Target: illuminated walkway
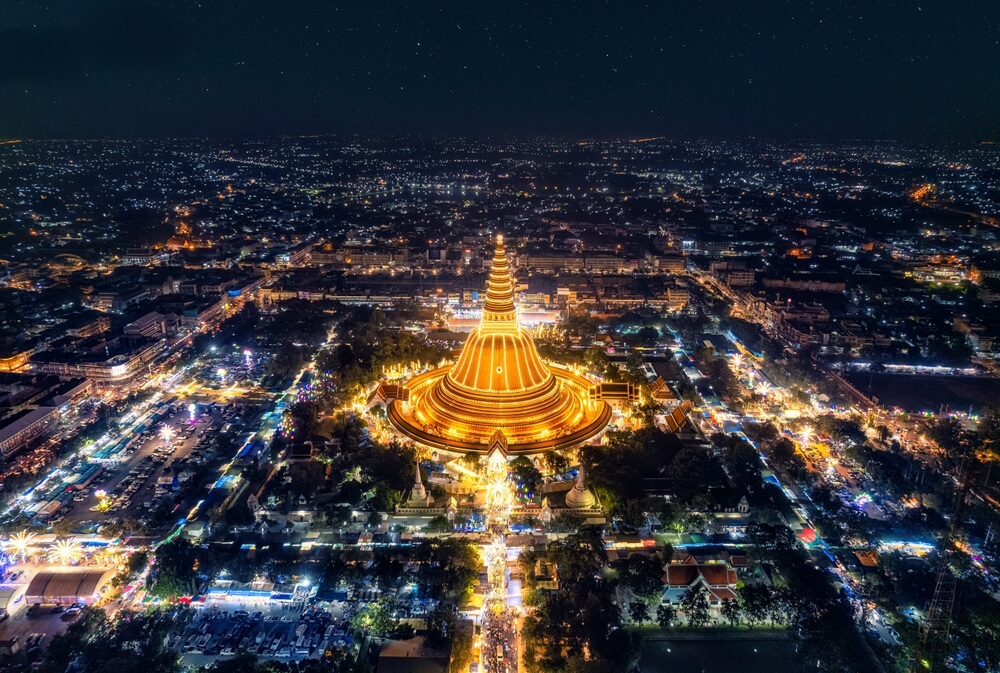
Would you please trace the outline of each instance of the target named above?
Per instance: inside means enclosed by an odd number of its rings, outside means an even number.
[[[480,654],[481,668],[490,673],[512,673],[518,670],[517,653],[516,610],[507,605],[507,578],[506,571],[508,555],[505,536],[509,523],[513,495],[509,484],[507,462],[503,461],[489,461],[486,512],[486,526],[493,538],[485,553],[488,584],[480,616],[482,635]]]

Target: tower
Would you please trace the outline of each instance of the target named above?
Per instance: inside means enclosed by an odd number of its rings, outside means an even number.
[[[419,459],[415,461],[415,472],[414,483],[409,496],[404,506],[413,508],[428,507],[432,504],[432,498],[426,490],[425,486],[423,485],[420,470]]]

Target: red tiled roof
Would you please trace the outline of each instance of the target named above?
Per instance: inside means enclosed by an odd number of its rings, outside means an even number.
[[[735,592],[729,589],[709,589],[710,594],[720,603],[727,600],[735,600],[736,596]]]
[[[749,566],[749,560],[748,556],[744,554],[740,554],[734,555],[730,554],[730,564],[734,567],[745,567]]]
[[[697,566],[680,564],[667,565],[667,583],[671,586],[688,586],[696,580],[699,574]]]
[[[667,565],[663,583],[673,587],[688,587],[701,576],[709,587],[728,587],[737,585],[738,579],[736,571],[727,565],[719,564],[696,564],[685,559],[683,563]]]

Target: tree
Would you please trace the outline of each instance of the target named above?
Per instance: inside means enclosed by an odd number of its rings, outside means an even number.
[[[525,456],[519,456],[510,461],[509,466],[510,475],[514,482],[518,496],[522,499],[526,499],[536,493],[542,480],[542,475],[529,458]]]
[[[308,440],[315,432],[318,426],[319,410],[318,406],[315,402],[309,401],[297,402],[288,410],[294,424],[295,432],[296,437],[303,441]]]
[[[612,509],[631,499],[640,499],[644,498],[643,483],[644,478],[661,476],[682,449],[681,441],[675,436],[655,428],[644,428],[637,431],[610,431],[605,435],[607,443],[603,446],[584,446],[579,450],[580,462],[586,469],[588,477],[597,490],[606,506]]]
[[[438,647],[442,646],[453,638],[456,630],[457,620],[454,610],[447,606],[443,602],[439,602],[434,609],[429,613],[425,619],[428,639],[432,645]]]
[[[477,549],[470,540],[463,538],[428,539],[413,550],[413,560],[419,563],[418,581],[432,597],[443,598],[449,594],[454,595],[459,603],[467,599],[471,594],[477,581],[481,561]]]
[[[684,446],[670,464],[666,471],[666,476],[669,481],[671,492],[682,502],[689,503],[699,496],[704,494],[709,486],[721,483],[724,479],[722,468],[717,458],[710,452],[704,448],[692,446]]]
[[[561,474],[566,472],[569,467],[569,461],[563,454],[550,450],[544,454],[544,462],[547,470],[554,474]]]
[[[660,336],[659,332],[655,327],[649,326],[644,326],[638,330],[637,335],[640,341],[647,346],[651,346],[655,345]]]
[[[880,424],[875,428],[879,439],[884,445],[890,435],[890,431],[888,427],[884,424]]]
[[[112,579],[112,585],[116,587],[122,587],[138,577],[138,576],[147,565],[149,556],[147,551],[136,551],[130,555],[125,568]]]
[[[742,603],[742,611],[748,623],[751,627],[756,623],[764,621],[770,612],[773,601],[773,593],[769,585],[761,584],[745,584],[738,589],[739,598]]]
[[[748,443],[744,441],[738,441],[726,448],[724,456],[724,463],[729,474],[734,482],[745,487],[754,488],[760,483],[760,460],[756,450]]]
[[[667,603],[661,603],[656,610],[656,620],[659,626],[664,629],[670,628],[673,624],[676,614],[673,606]]]
[[[781,463],[787,463],[793,459],[795,455],[795,446],[793,442],[785,436],[772,443],[770,453],[772,459]]]
[[[682,597],[681,602],[686,614],[689,625],[695,628],[706,625],[710,619],[709,605],[706,592],[701,586],[689,588]]]
[[[603,374],[612,364],[604,348],[598,346],[594,346],[587,350],[584,357],[584,365],[591,371]]]
[[[398,620],[393,616],[394,608],[393,601],[385,596],[367,606],[352,619],[352,626],[358,630],[369,631],[375,636],[387,637],[393,633],[398,625]]]
[[[744,434],[755,441],[761,444],[770,443],[778,439],[780,433],[775,425],[772,422],[768,421],[764,423],[747,423],[743,425]]]
[[[454,671],[467,671],[471,662],[473,654],[473,629],[456,629],[452,637],[451,656],[450,666],[449,670]]]
[[[771,525],[766,523],[752,522],[746,528],[746,537],[749,543],[751,557],[757,562],[774,562],[796,550],[796,545],[794,536],[790,529],[782,525]]]
[[[742,613],[741,607],[736,599],[727,599],[722,602],[721,609],[722,616],[728,621],[731,627],[735,627],[739,623]]]
[[[987,408],[983,411],[977,424],[977,432],[981,442],[991,442],[994,447],[1000,447],[1000,407],[996,406],[992,406]]]
[[[650,609],[649,605],[645,601],[639,600],[629,602],[629,616],[633,623],[640,624],[648,620],[649,619]]]
[[[644,359],[641,353],[633,350],[626,358],[626,370],[629,376],[634,382],[641,383],[647,383],[647,378],[643,369]],[[653,340],[655,341],[655,336]]]
[[[425,531],[430,532],[443,533],[450,532],[452,528],[451,524],[445,516],[441,515],[433,516],[424,527]]]
[[[529,590],[534,590],[536,586],[535,571],[536,565],[539,559],[539,554],[529,547],[525,547],[520,553],[518,557],[517,562],[522,584]]]
[[[658,555],[646,556],[637,554],[616,562],[615,567],[618,572],[621,583],[632,591],[636,595],[646,599],[651,599],[659,594],[662,588],[663,564]]]
[[[625,529],[635,530],[646,526],[648,521],[646,503],[646,499],[639,499],[631,498],[614,505],[612,512],[614,519]]]
[[[201,566],[198,551],[187,539],[178,537],[168,543],[162,545],[157,549],[152,575],[152,593],[157,596],[169,598],[187,594],[195,594],[195,586],[197,577],[195,568]]]

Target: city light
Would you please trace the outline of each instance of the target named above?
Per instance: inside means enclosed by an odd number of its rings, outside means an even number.
[[[364,658],[363,639],[326,632],[334,617],[394,637],[379,613],[354,606],[377,600],[401,620],[418,619],[455,595],[473,641],[474,670],[504,673],[553,663],[622,671],[632,663],[600,661],[619,637],[678,623],[704,629],[768,626],[797,636],[790,650],[849,660],[861,635],[887,668],[921,660],[918,642],[942,632],[930,669],[976,663],[989,652],[989,617],[1000,610],[994,564],[1000,496],[1000,417],[989,408],[1000,392],[1000,259],[995,250],[997,145],[922,148],[901,143],[592,139],[400,141],[323,136],[234,143],[225,140],[34,142],[8,148],[0,209],[13,215],[0,276],[9,335],[0,358],[7,407],[0,481],[5,508],[0,569],[7,585],[30,585],[46,564],[122,573],[104,599],[123,615],[205,595],[192,623],[172,622],[162,643],[188,665],[247,654],[301,668],[305,659]],[[672,564],[682,560],[720,573],[703,626],[676,600]],[[461,592],[450,580],[449,554],[461,562]],[[774,548],[772,533],[784,552],[769,564],[755,552]],[[800,629],[800,615],[811,615],[830,629]],[[353,600],[347,607],[323,600],[346,589]],[[550,635],[569,614],[576,633]],[[830,604],[823,596],[842,596],[857,614]],[[235,616],[230,601],[261,604]],[[522,604],[526,647],[517,648]],[[401,478],[417,456],[414,484]]]
[[[57,563],[63,565],[70,565],[75,563],[82,559],[83,553],[81,545],[73,539],[62,539],[57,541],[50,549],[48,553],[48,560],[53,563]]]
[[[15,534],[8,539],[5,545],[6,549],[14,556],[20,556],[22,560],[26,560],[29,551],[36,536],[35,534],[27,531],[22,531]]]

